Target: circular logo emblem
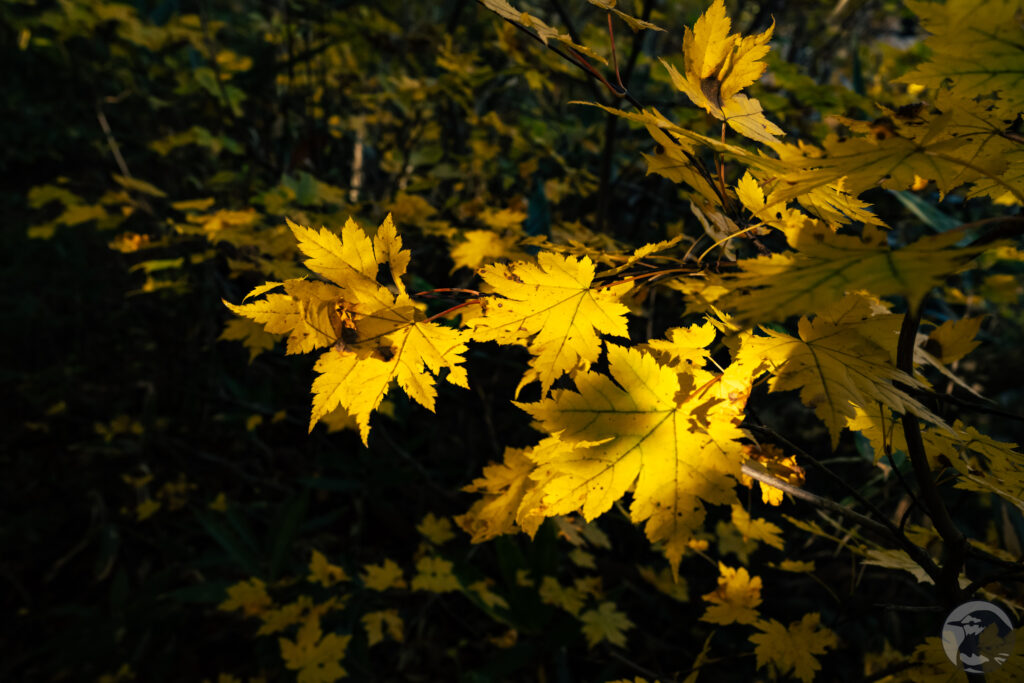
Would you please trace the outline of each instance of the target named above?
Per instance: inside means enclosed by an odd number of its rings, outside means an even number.
[[[942,644],[948,659],[968,673],[982,673],[995,671],[1003,664],[1013,650],[1014,631],[1012,623],[1004,611],[994,604],[984,601],[971,601],[958,606],[947,616],[942,631]]]

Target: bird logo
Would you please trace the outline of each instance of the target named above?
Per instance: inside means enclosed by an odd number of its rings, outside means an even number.
[[[996,670],[1006,661],[1013,649],[1014,629],[1011,621],[1004,611],[994,604],[984,601],[972,601],[956,607],[945,620],[942,632],[942,644],[948,658],[967,673],[984,673]]]

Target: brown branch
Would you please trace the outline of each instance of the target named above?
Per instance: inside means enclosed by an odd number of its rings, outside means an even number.
[[[946,607],[951,608],[960,603],[964,594],[959,587],[958,578],[965,559],[966,539],[955,525],[932,477],[923,441],[919,419],[914,415],[906,411],[901,417],[909,457],[925,508],[937,531],[944,541],[943,560],[940,576],[934,578],[940,599]],[[897,368],[913,377],[913,353],[920,320],[921,302],[910,310],[904,315],[897,346]]]
[[[749,463],[745,463],[741,466],[743,474],[771,486],[779,489],[820,509],[831,511],[874,531],[874,532],[884,536],[890,536],[890,531],[885,525],[840,504],[789,483],[768,473],[756,468]]]
[[[95,101],[95,107],[97,118],[101,128],[105,135],[107,143],[122,175],[129,179],[133,177],[123,157],[108,121],[102,108],[100,100]]]

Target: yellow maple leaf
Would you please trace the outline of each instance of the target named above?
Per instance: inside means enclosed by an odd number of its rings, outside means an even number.
[[[534,29],[541,40],[547,45],[549,41],[554,40],[582,54],[606,64],[608,61],[589,48],[574,43],[569,34],[560,32],[537,17],[526,12],[519,11],[506,0],[481,0],[482,4],[488,9],[494,12],[506,20],[514,24]]]
[[[842,118],[838,121],[850,129],[851,135],[843,137],[832,135],[825,139],[822,149],[778,144],[773,146],[781,161],[777,174],[778,182],[772,194],[772,202],[786,201],[841,181],[845,191],[855,196],[873,187],[900,190],[918,186],[924,181],[935,181],[941,196],[965,182],[996,179],[1007,167],[1007,154],[1020,147],[1003,137],[1005,111],[946,94],[937,101],[935,109],[924,109],[910,117],[901,116],[898,110],[882,110],[887,115],[869,122]],[[1003,184],[1003,190],[1014,189]]]
[[[811,320],[803,316],[798,323],[799,338],[764,328],[765,336],[748,336],[743,339],[736,361],[753,366],[765,361],[773,376],[769,383],[769,391],[799,390],[801,402],[813,409],[829,430],[833,449],[837,446],[841,432],[849,421],[857,417],[857,408],[879,402],[897,412],[910,412],[938,425],[946,424],[918,401],[896,387],[895,383],[917,388],[924,387],[923,383],[895,367],[890,352],[871,339],[870,319],[859,323],[832,319],[826,314]],[[867,334],[859,334],[861,324],[868,329]]]
[[[789,572],[798,573],[807,573],[815,571],[815,565],[814,561],[805,561],[783,560],[775,567],[778,569]]]
[[[752,518],[741,505],[735,504],[732,507],[732,522],[745,540],[755,540],[780,550],[784,548],[784,541],[781,535],[782,529],[773,523],[761,518]]]
[[[974,339],[980,329],[984,316],[956,320],[947,320],[929,334],[926,348],[934,354],[942,363],[949,364],[961,359],[981,344]]]
[[[394,588],[405,588],[407,585],[400,567],[392,559],[386,559],[378,565],[368,564],[364,565],[361,578],[365,587],[377,591],[382,591]]]
[[[808,613],[799,621],[793,622],[787,627],[775,620],[763,620],[756,622],[755,626],[760,632],[750,636],[749,640],[755,644],[755,653],[759,670],[771,663],[781,675],[792,671],[793,675],[805,683],[810,683],[821,666],[816,657],[825,653],[828,649],[837,647],[838,642],[835,633],[820,625],[820,613]]]
[[[218,609],[224,611],[233,611],[240,608],[246,616],[253,616],[261,613],[272,606],[273,602],[266,590],[266,585],[261,579],[252,578],[233,585],[227,589],[228,598],[218,605]]]
[[[733,129],[750,138],[771,144],[783,131],[766,119],[758,101],[739,94],[742,89],[758,80],[768,66],[762,60],[769,50],[768,43],[774,31],[774,24],[760,35],[744,37],[730,33],[731,21],[727,15],[723,0],[716,0],[697,21],[692,31],[687,26],[683,37],[684,75],[663,60],[675,87],[687,95],[693,103],[729,124]]]
[[[532,355],[530,368],[519,387],[539,379],[545,394],[557,378],[567,373],[572,375],[596,362],[600,352],[600,333],[628,338],[626,321],[627,307],[620,300],[633,286],[628,282],[594,289],[595,266],[590,259],[540,252],[536,263],[518,262],[510,265],[496,264],[483,268],[479,273],[498,296],[483,298],[481,315],[467,321],[475,340],[527,345]]]
[[[948,0],[945,4],[908,0],[907,7],[919,17],[924,28],[933,35],[924,40],[932,53],[929,59],[898,80],[938,89],[949,86],[963,97],[985,96],[995,91],[1018,111],[1024,106],[1024,94],[1020,86],[1024,73],[1024,50],[1019,39],[1021,30],[1020,2],[1002,0]]]
[[[297,600],[274,609],[270,609],[261,614],[260,618],[263,623],[257,631],[257,635],[268,635],[280,632],[293,625],[303,623],[307,613],[312,606],[312,599],[308,596],[300,596]]]
[[[473,583],[468,586],[468,590],[477,595],[484,604],[491,608],[498,607],[505,609],[509,607],[508,602],[501,596],[490,589],[494,582],[492,579],[485,579]]]
[[[761,604],[762,583],[760,577],[751,577],[745,568],[731,568],[719,562],[719,571],[718,586],[715,591],[702,596],[704,600],[711,603],[700,620],[721,625],[736,623],[751,624],[758,620],[758,612],[756,608]]]
[[[709,347],[716,338],[717,332],[713,324],[709,321],[702,324],[693,324],[687,328],[681,327],[669,329],[665,334],[666,339],[650,340],[646,345],[661,364],[671,367],[675,367],[681,364],[685,367],[690,366],[703,367],[710,356]]]
[[[344,656],[351,636],[332,633],[323,635],[318,617],[312,617],[301,626],[294,641],[284,638],[278,638],[281,654],[287,668],[298,671],[297,679],[299,683],[333,683],[346,675],[345,670],[339,665]]]
[[[451,522],[445,517],[438,518],[432,513],[427,513],[417,526],[417,531],[435,545],[442,545],[455,537]]]
[[[961,236],[954,232],[925,237],[896,251],[890,248],[882,231],[866,225],[862,236],[838,235],[818,221],[806,219],[786,231],[787,240],[794,251],[741,260],[737,264],[741,272],[720,282],[733,292],[716,302],[716,306],[728,311],[738,322],[782,320],[796,313],[820,310],[843,298],[847,292],[865,290],[876,296],[902,295],[914,304],[934,286],[980,252],[981,248],[949,249]]]
[[[552,436],[538,444],[530,455],[539,468],[530,476],[537,482],[530,498],[524,499],[519,512],[551,516],[580,511],[588,522],[607,510],[635,484],[630,512],[634,522],[645,522],[649,540],[664,543],[664,551],[674,568],[705,517],[704,502],[729,505],[735,501],[734,487],[743,458],[738,420],[745,391],[735,389],[733,376],[716,377],[705,371],[660,366],[653,357],[638,350],[608,345],[610,377],[588,371],[576,375],[576,391],[556,390],[551,397],[532,404],[517,404],[536,418],[539,427]]]
[[[462,267],[475,270],[483,265],[491,263],[501,258],[517,259],[526,255],[516,246],[521,236],[514,234],[507,234],[503,235],[493,230],[470,230],[461,234],[463,240],[451,248],[451,257],[454,263],[451,273]]]
[[[368,643],[371,647],[383,641],[385,636],[385,628],[389,637],[396,642],[404,642],[404,623],[396,609],[387,609],[366,613],[360,618],[367,633]]]
[[[584,594],[577,588],[573,586],[562,586],[557,579],[551,576],[544,576],[538,591],[542,603],[556,606],[574,616],[578,615],[584,604]]]
[[[318,583],[325,587],[330,587],[337,583],[350,580],[343,568],[331,564],[322,553],[314,549],[311,558],[309,565],[310,574],[306,579],[312,583]]]
[[[934,580],[927,573],[918,562],[911,558],[906,551],[899,549],[872,549],[867,551],[866,559],[861,562],[865,565],[878,566],[889,569],[896,569],[905,571],[913,575],[921,583],[933,584]]]
[[[438,557],[426,556],[417,561],[416,567],[417,571],[411,582],[411,589],[439,593],[461,590],[461,584],[452,572],[453,563]]]
[[[534,482],[529,476],[535,467],[524,449],[506,448],[503,463],[491,463],[484,467],[482,476],[463,488],[462,491],[483,493],[482,498],[474,503],[468,512],[456,517],[455,521],[463,530],[470,534],[472,543],[479,543],[516,530],[517,514],[524,497],[533,487]],[[543,517],[541,517],[532,525],[525,525],[523,529],[533,534]]]
[[[634,626],[625,614],[619,611],[613,602],[607,601],[601,603],[597,608],[585,611],[580,617],[582,624],[582,630],[588,642],[588,646],[592,648],[602,641],[607,641],[623,648],[627,642],[625,632]]]
[[[642,578],[661,593],[681,602],[689,602],[689,590],[686,580],[680,576],[674,578],[669,568],[665,567],[656,571],[653,567],[643,566],[636,567]]]
[[[286,294],[275,293],[255,302],[236,306],[225,301],[225,305],[235,313],[264,326],[265,332],[271,335],[287,335],[287,353],[292,354],[304,353],[329,346],[337,340],[332,331],[331,312],[336,301],[340,300],[341,290],[326,283],[290,280],[284,283],[272,283],[256,288],[246,298],[257,296],[278,286],[286,286]]]

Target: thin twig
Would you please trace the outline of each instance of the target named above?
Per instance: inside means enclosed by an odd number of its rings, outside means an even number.
[[[799,487],[793,485],[764,471],[757,469],[749,463],[742,464],[742,474],[781,490],[818,508],[834,512],[848,519],[864,526],[883,536],[890,536],[891,532],[885,525],[840,504]]]
[[[133,177],[121,153],[119,145],[113,135],[112,130],[106,117],[99,99],[95,102],[96,115],[99,123],[105,135],[107,143],[122,175],[129,179]]]

